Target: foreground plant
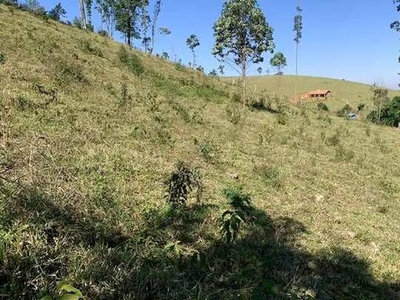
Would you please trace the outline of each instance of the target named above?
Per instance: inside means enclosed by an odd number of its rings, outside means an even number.
[[[165,197],[166,201],[171,204],[177,205],[178,204],[186,204],[189,194],[194,190],[196,190],[196,197],[198,201],[200,200],[202,189],[201,177],[198,169],[193,168],[184,162],[181,161],[176,164],[176,169],[171,173],[169,177],[165,183],[167,187],[167,191]]]

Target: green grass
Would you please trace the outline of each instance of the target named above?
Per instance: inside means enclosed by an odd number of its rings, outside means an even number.
[[[279,110],[242,110],[235,88],[191,70],[179,70],[164,60],[126,49],[127,57],[134,57],[134,64],[120,60],[121,45],[100,36],[50,21],[46,22],[26,13],[0,6],[0,49],[6,59],[0,68],[0,295],[10,299],[37,299],[45,295],[57,295],[57,282],[63,281],[77,288],[90,299],[397,299],[400,291],[400,217],[399,130],[357,121],[351,122],[311,107],[300,109],[280,103]],[[189,193],[187,205],[180,207],[168,206],[165,201],[166,183],[179,160],[199,172],[202,189],[200,201],[196,199],[196,193]],[[231,208],[223,192],[238,186],[252,199],[248,222],[243,223],[236,241],[228,246],[220,230],[222,212]]]

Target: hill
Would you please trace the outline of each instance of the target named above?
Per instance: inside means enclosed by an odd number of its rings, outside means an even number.
[[[60,296],[60,282],[71,284],[91,299],[397,299],[400,291],[400,217],[399,130],[358,121],[352,122],[309,108],[298,109],[279,102],[277,112],[243,110],[233,87],[176,64],[132,50],[99,35],[38,18],[30,14],[0,5],[0,295],[7,299],[37,299],[45,295]],[[235,242],[229,243],[221,233],[221,217],[225,220],[223,228],[233,235],[239,229]],[[166,198],[185,201],[185,194],[193,188],[185,205],[167,205]]]
[[[332,91],[332,96],[326,101],[324,101],[332,111],[337,111],[347,104],[355,108],[360,104],[365,104],[367,110],[372,109],[373,105],[371,97],[370,85],[344,80],[317,77],[303,76],[299,76],[297,80],[298,90],[299,95],[308,93],[310,91],[321,89],[327,89]],[[280,96],[292,99],[295,94],[295,84],[296,76],[284,75],[282,76],[259,76],[249,77],[249,84],[254,88],[258,90],[262,90],[264,89],[271,93],[275,93]],[[392,97],[399,94],[397,91],[390,90],[389,96]]]

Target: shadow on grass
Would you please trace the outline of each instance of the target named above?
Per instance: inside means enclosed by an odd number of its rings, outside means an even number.
[[[253,208],[254,223],[248,225],[240,239],[234,244],[228,245],[208,234],[202,227],[214,206],[205,204],[198,204],[175,210],[155,210],[145,214],[146,226],[139,232],[126,236],[119,232],[117,224],[109,224],[70,206],[57,206],[57,198],[50,198],[35,189],[27,189],[8,200],[8,221],[3,223],[4,229],[16,222],[25,223],[34,228],[31,234],[42,242],[40,247],[29,242],[19,241],[23,246],[14,246],[18,253],[3,251],[0,262],[0,294],[7,294],[9,299],[34,299],[54,288],[55,281],[67,278],[90,299],[399,299],[400,283],[390,284],[378,281],[372,276],[369,263],[358,258],[349,251],[339,248],[327,249],[316,254],[306,252],[296,243],[307,231],[304,225],[291,218],[273,219],[262,211]],[[60,248],[59,241],[64,241]],[[197,242],[205,239],[204,243]]]

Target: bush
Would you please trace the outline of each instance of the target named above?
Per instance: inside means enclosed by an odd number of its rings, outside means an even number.
[[[179,71],[185,71],[186,67],[180,62],[176,63],[175,64],[175,69]]]
[[[0,0],[0,4],[3,4],[13,6],[18,6],[18,1],[16,0]]]
[[[224,194],[227,199],[231,209],[225,211],[222,215],[220,219],[220,227],[222,236],[226,238],[226,242],[229,244],[233,242],[237,239],[242,224],[248,222],[250,218],[249,217],[250,212],[252,209],[251,202],[251,198],[249,194],[244,193],[241,187],[236,188],[229,188],[224,190]]]
[[[194,169],[187,164],[181,161],[177,163],[176,168],[165,182],[167,189],[165,196],[166,201],[171,204],[176,205],[181,204],[186,204],[189,194],[196,188],[196,197],[199,202],[202,190],[202,186],[200,174],[198,169]]]
[[[347,117],[352,111],[352,109],[350,105],[348,104],[347,103],[344,107],[337,112],[337,116],[340,117]]]
[[[81,19],[80,19],[76,17],[73,19],[72,25],[77,28],[80,29],[82,29],[82,23]]]
[[[100,30],[97,32],[100,36],[109,38],[109,35],[107,31],[105,30]]]
[[[139,76],[144,73],[145,70],[140,59],[136,54],[132,52],[128,52],[126,48],[122,45],[121,47],[118,54],[119,59],[123,64],[127,66],[129,70],[137,76]]]
[[[360,103],[357,107],[358,111],[359,112],[364,110],[366,105],[364,103]]]
[[[385,104],[381,110],[375,109],[369,114],[367,118],[372,122],[376,124],[379,124],[394,127],[399,127],[400,121],[400,97],[396,96],[389,102]]]
[[[329,110],[328,106],[324,103],[320,102],[322,103],[318,103],[317,106],[318,110],[323,111],[324,111],[328,112]]]

